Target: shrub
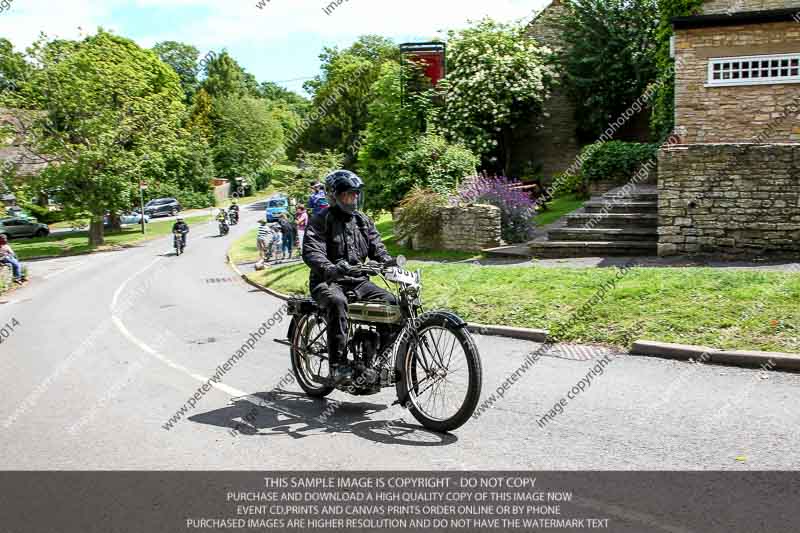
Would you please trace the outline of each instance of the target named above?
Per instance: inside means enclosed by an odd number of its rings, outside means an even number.
[[[587,198],[589,195],[588,183],[582,175],[580,173],[576,174],[565,174],[554,176],[554,183],[556,187],[552,195],[553,197],[568,194],[574,194],[579,198]]]
[[[526,193],[510,188],[517,183],[503,176],[490,177],[478,175],[470,178],[460,186],[457,193],[451,200],[456,204],[491,204],[501,209],[501,228],[503,240],[511,243],[524,242],[530,238],[535,227],[533,219],[535,214],[534,203]]]
[[[640,143],[633,143],[618,141],[611,141],[603,143],[595,143],[584,148],[580,157],[583,162],[580,172],[588,182],[603,180],[612,180],[622,183],[629,181],[640,167],[648,161],[655,159],[658,148],[658,144]]]
[[[433,190],[415,186],[403,199],[399,206],[402,210],[398,218],[398,223],[395,227],[398,235],[402,238],[406,238],[416,234],[431,236],[438,234],[440,227],[440,218],[437,212],[437,208],[446,205],[446,197]]]
[[[581,197],[587,197],[589,182],[604,180],[610,180],[619,184],[630,182],[641,167],[648,162],[655,162],[659,144],[635,143],[617,141],[599,142],[586,146],[582,151],[578,159],[583,163],[576,174],[564,174],[555,178],[557,188],[552,195],[574,193]]]
[[[418,185],[441,194],[450,194],[462,179],[475,173],[479,158],[463,145],[449,143],[441,136],[435,133],[428,133],[417,140],[408,151],[400,155],[400,163],[403,169],[406,186]]]

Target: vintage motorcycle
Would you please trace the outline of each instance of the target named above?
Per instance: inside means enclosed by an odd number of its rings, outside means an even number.
[[[228,223],[227,217],[218,217],[217,219],[219,227],[219,236],[225,236],[229,233],[230,227]]]
[[[399,305],[389,305],[383,302],[355,301],[355,294],[348,293],[348,324],[347,359],[354,371],[352,382],[334,384],[330,375],[325,314],[311,298],[293,298],[288,301],[288,313],[292,318],[287,336],[289,343],[292,368],[300,386],[311,397],[324,397],[336,389],[358,396],[378,393],[383,388],[394,386],[398,397],[396,402],[407,408],[425,428],[443,432],[457,429],[470,419],[479,401],[482,384],[482,369],[479,353],[465,321],[451,312],[440,310],[424,311],[421,300],[421,276],[419,271],[411,272],[404,270],[406,259],[400,256],[395,267],[369,262],[354,268],[371,276],[380,276],[386,284],[395,286]]]
[[[177,231],[173,231],[174,240],[173,244],[176,252],[176,256],[180,256],[184,252],[185,244],[185,240],[184,233]]]

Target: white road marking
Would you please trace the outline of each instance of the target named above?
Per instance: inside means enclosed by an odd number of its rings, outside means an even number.
[[[114,293],[110,307],[110,309],[113,313],[116,307],[119,296],[129,282],[150,268],[156,263],[162,259],[159,257],[139,271],[135,273],[123,282]]]

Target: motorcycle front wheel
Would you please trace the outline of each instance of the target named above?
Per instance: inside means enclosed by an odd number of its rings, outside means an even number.
[[[399,378],[396,385],[398,396],[416,419],[425,427],[434,431],[447,432],[457,429],[467,422],[472,415],[480,398],[482,383],[482,369],[478,350],[465,324],[457,324],[448,314],[432,312],[421,317],[415,332],[406,333],[398,348],[396,366],[399,372]]]

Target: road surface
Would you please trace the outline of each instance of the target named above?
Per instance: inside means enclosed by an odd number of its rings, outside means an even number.
[[[795,407],[800,375],[675,362],[607,353],[600,349],[563,347],[542,359],[489,410],[451,435],[427,432],[394,402],[391,391],[364,398],[351,398],[337,392],[331,397],[346,402],[324,424],[316,420],[329,404],[305,397],[296,385],[281,387],[290,368],[286,347],[272,341],[285,334],[285,322],[273,327],[253,348],[168,429],[168,422],[281,306],[281,302],[239,280],[225,263],[225,252],[232,241],[252,227],[262,213],[263,204],[243,210],[243,221],[225,238],[218,237],[215,223],[193,226],[185,256],[173,257],[170,238],[155,240],[135,249],[30,263],[32,283],[1,298],[0,324],[17,324],[0,346],[0,469],[193,469],[212,470],[351,469],[460,470],[555,469],[692,470],[715,469],[794,469],[800,462],[800,414]],[[537,345],[529,342],[477,336],[485,372],[483,398],[487,398]],[[609,357],[604,373],[542,427],[537,422],[604,357]],[[268,402],[257,397],[273,391]]]

